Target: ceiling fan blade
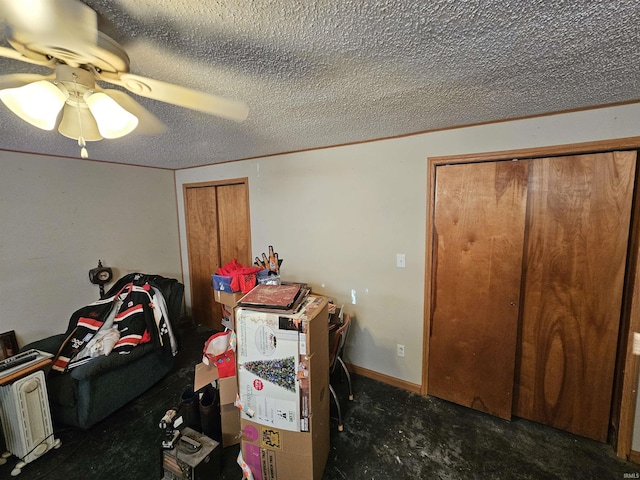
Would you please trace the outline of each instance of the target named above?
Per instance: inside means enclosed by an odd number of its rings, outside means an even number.
[[[248,117],[249,108],[245,103],[198,91],[129,73],[123,73],[116,79],[100,75],[98,79],[117,84],[138,95],[187,108],[239,122],[243,121]]]
[[[154,135],[164,133],[167,131],[166,125],[136,101],[129,95],[119,90],[111,89],[99,89],[108,95],[116,101],[121,106],[126,110],[134,115],[138,118],[139,123],[135,130],[136,133],[141,133],[147,135]]]
[[[67,104],[64,107],[61,120],[58,129],[59,133],[69,138],[76,139],[82,134],[83,138],[87,141],[97,141],[103,138],[100,133],[96,121],[87,107],[77,107]]]
[[[30,83],[42,80],[55,80],[55,74],[47,75],[34,74],[22,73],[17,74],[9,74],[0,76],[0,90],[8,88],[14,88],[23,86]]]
[[[17,51],[11,48],[3,47],[0,46],[0,56],[25,62],[37,65],[42,65],[51,67],[55,64],[55,59],[50,59],[44,56],[45,55],[39,56],[28,57]]]
[[[68,51],[96,44],[98,39],[97,16],[95,11],[83,3],[77,0],[0,0],[0,16],[9,25],[11,38],[26,45],[46,46]]]

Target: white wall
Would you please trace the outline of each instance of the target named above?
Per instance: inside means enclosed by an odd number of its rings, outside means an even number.
[[[134,271],[144,271],[182,279],[181,271],[174,175],[172,171],[0,151],[0,332],[15,329],[20,346],[52,334],[64,332],[70,316],[76,309],[97,299],[99,295],[98,287],[89,283],[88,270],[96,266],[99,258],[105,265],[113,267],[117,276]]]
[[[346,305],[355,320],[347,350],[347,360],[356,365],[415,384],[421,384],[422,369],[427,157],[547,146],[636,136],[640,136],[640,104],[608,108],[423,134],[408,137],[182,170],[175,172],[185,284],[189,291],[182,184],[243,177],[249,178],[253,254],[258,257],[271,244],[284,260],[282,270],[285,280],[310,282],[315,292],[327,295]],[[396,268],[396,253],[406,253],[406,269]],[[405,344],[406,358],[396,357],[397,343]],[[351,304],[351,290],[356,292],[356,305]]]

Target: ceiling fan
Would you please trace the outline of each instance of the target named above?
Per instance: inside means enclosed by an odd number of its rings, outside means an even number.
[[[87,158],[86,141],[96,141],[105,138],[119,138],[135,130],[148,134],[160,133],[166,129],[163,123],[125,92],[118,89],[104,89],[96,82],[103,82],[121,87],[137,95],[195,110],[241,123],[248,115],[248,106],[242,102],[144,77],[130,73],[130,60],[125,50],[114,40],[98,30],[97,12],[78,0],[0,0],[0,16],[6,24],[9,47],[0,46],[0,56],[46,67],[53,71],[45,75],[26,73],[0,76],[0,100],[18,116],[35,126],[47,130],[57,129],[62,135],[77,140],[81,150],[81,157]]]

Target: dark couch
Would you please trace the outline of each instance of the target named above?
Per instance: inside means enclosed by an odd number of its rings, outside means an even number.
[[[170,348],[161,348],[152,343],[137,345],[128,355],[114,355],[101,356],[62,375],[48,374],[47,384],[52,417],[58,423],[87,429],[144,392],[167,374],[174,364],[174,358]],[[108,297],[114,295],[126,284],[132,282],[142,285],[147,282],[163,292],[172,329],[179,342],[177,320],[181,312],[185,286],[176,280],[154,275],[132,273],[119,279],[104,296]],[[52,336],[25,346],[21,350],[33,348],[54,354],[58,352],[64,340],[74,327],[70,322],[66,333]]]

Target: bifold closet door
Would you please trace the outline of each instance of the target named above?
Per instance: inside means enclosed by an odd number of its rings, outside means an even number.
[[[238,183],[184,186],[185,211],[191,290],[191,299],[192,315],[196,322],[221,330],[221,307],[213,299],[211,275],[215,273],[219,267],[235,259],[243,265],[251,265],[250,222],[248,196],[248,185],[244,182]]]
[[[428,386],[428,394],[504,418],[511,418],[521,276],[529,161],[507,161],[485,163],[438,166],[436,170],[433,242],[433,281]]]
[[[529,183],[529,218],[524,275],[521,342],[517,375],[514,414],[529,419],[601,441],[606,441],[610,413],[633,193],[636,162],[636,152],[613,152],[607,153],[531,160],[531,179]]]
[[[187,233],[187,241],[191,290],[191,311],[193,319],[198,323],[205,325],[216,327],[220,324],[221,314],[214,308],[211,288],[212,282],[211,275],[220,267],[220,250],[219,246],[217,213],[218,205],[215,185],[214,186],[190,187],[185,189],[185,214]]]
[[[230,185],[221,185],[216,187],[218,210],[218,222],[220,253],[220,265],[224,265],[234,259],[246,266],[253,266],[250,242],[250,225],[247,189],[245,184],[232,184]]]

